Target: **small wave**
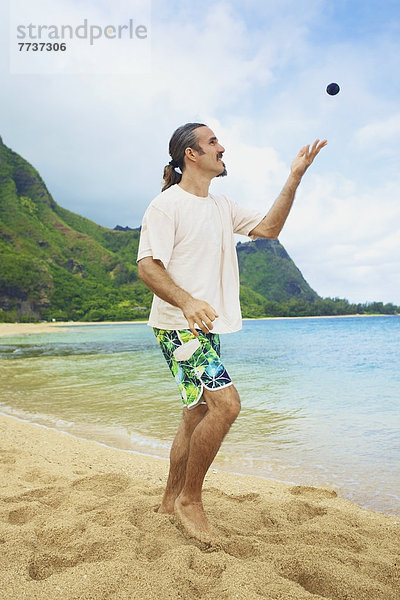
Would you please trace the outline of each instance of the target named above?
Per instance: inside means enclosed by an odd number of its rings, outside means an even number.
[[[24,344],[4,346],[0,346],[0,359],[7,359],[9,360],[52,356],[63,357],[61,356],[111,354],[133,352],[142,352],[146,350],[153,350],[154,346],[146,345],[145,347],[132,343],[90,343],[86,342],[81,344],[50,344],[36,345]]]
[[[106,446],[117,449],[131,451],[141,454],[163,458],[168,456],[170,445],[160,440],[154,438],[146,437],[137,432],[133,432],[120,425],[72,421],[60,418],[54,415],[36,413],[14,408],[8,405],[0,403],[0,414],[13,417],[21,421],[35,424],[44,427],[68,433],[78,438],[95,441]]]

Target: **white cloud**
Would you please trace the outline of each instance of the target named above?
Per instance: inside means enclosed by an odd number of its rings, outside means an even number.
[[[246,126],[245,122],[236,123],[227,128],[216,119],[209,117],[205,121],[214,131],[225,148],[224,160],[227,166],[228,177],[215,179],[211,185],[212,191],[226,194],[236,201],[251,208],[257,209],[265,213],[272,203],[287,177],[289,171],[288,166],[284,163],[275,149],[268,146],[257,146],[250,144],[246,134]]]
[[[395,142],[398,146],[400,134],[400,112],[383,119],[372,122],[364,126],[355,132],[354,136],[357,142],[361,145],[368,145]]]
[[[398,185],[393,182],[381,188],[356,188],[354,182],[343,181],[339,175],[332,179],[314,175],[299,191],[295,207],[281,236],[281,240],[311,285],[322,295],[349,297],[352,301],[381,300],[400,303],[400,204],[398,200]]]

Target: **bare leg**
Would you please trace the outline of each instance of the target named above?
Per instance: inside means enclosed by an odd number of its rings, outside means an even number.
[[[159,513],[167,513],[172,514],[174,511],[174,504],[184,485],[186,473],[186,466],[189,452],[190,440],[194,430],[204,417],[208,410],[207,405],[201,404],[190,410],[183,408],[182,420],[171,448],[170,457],[170,468],[165,493],[161,505],[158,510]]]
[[[184,486],[175,503],[175,512],[187,534],[203,542],[210,542],[213,536],[213,531],[204,512],[201,495],[204,478],[221,445],[224,438],[240,411],[240,398],[233,385],[219,390],[212,391],[204,390],[204,397],[207,403],[208,411],[192,433],[186,467],[186,474]]]

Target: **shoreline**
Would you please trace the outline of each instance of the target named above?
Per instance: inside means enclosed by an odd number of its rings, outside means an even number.
[[[225,452],[223,448],[218,454],[213,464],[215,472],[226,473],[240,477],[251,476],[257,480],[272,481],[289,485],[301,485],[332,488],[342,499],[347,500],[360,508],[388,516],[394,516],[400,518],[400,507],[398,494],[393,492],[393,487],[388,489],[380,496],[374,495],[374,488],[370,486],[368,492],[364,490],[360,495],[360,489],[354,489],[346,480],[338,481],[337,477],[330,477],[318,478],[318,471],[312,471],[304,469],[297,465],[291,466],[285,463],[278,463],[272,459],[269,463],[257,458],[251,458],[243,464],[237,462],[232,454]],[[172,437],[168,442],[146,436],[132,440],[129,436],[123,435],[124,431],[117,432],[112,428],[108,430],[107,425],[88,427],[83,423],[49,419],[46,415],[34,414],[30,415],[14,409],[4,410],[0,407],[0,416],[9,417],[22,423],[29,424],[62,434],[68,435],[78,440],[93,442],[113,451],[123,452],[164,461],[168,463]]]
[[[261,598],[306,600],[310,597],[364,600],[366,591],[376,599],[397,600],[400,587],[398,552],[399,518],[369,511],[340,498],[331,489],[288,484],[210,469],[205,481],[203,502],[211,522],[219,531],[218,545],[206,548],[182,535],[171,516],[156,513],[166,481],[168,461],[112,448],[9,416],[0,415],[0,465],[1,479],[0,510],[0,575],[4,600],[26,597],[42,600],[62,597],[68,600],[93,600],[129,598],[148,600],[167,596],[172,600]]]
[[[0,337],[13,337],[19,335],[30,335],[52,333],[63,331],[71,327],[105,325],[124,325],[147,324],[148,320],[136,320],[134,321],[108,321],[88,322],[80,321],[27,323],[0,323]],[[242,318],[242,321],[258,321],[281,320],[312,319],[333,319],[348,318],[363,318],[380,317],[384,318],[393,317],[400,317],[400,315],[372,314],[354,314],[350,315],[330,315],[308,316],[278,317]]]

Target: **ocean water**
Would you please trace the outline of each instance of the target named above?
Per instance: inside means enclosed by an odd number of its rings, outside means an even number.
[[[370,509],[391,514],[400,514],[400,317],[368,317],[287,319],[244,321],[242,332],[221,336],[223,360],[241,396],[242,411],[225,440],[214,464],[214,468],[301,484],[334,487],[340,495]],[[69,432],[80,437],[94,439],[114,447],[167,457],[181,416],[181,405],[177,389],[150,328],[144,324],[119,324],[77,325],[49,334],[0,338],[0,412]]]

